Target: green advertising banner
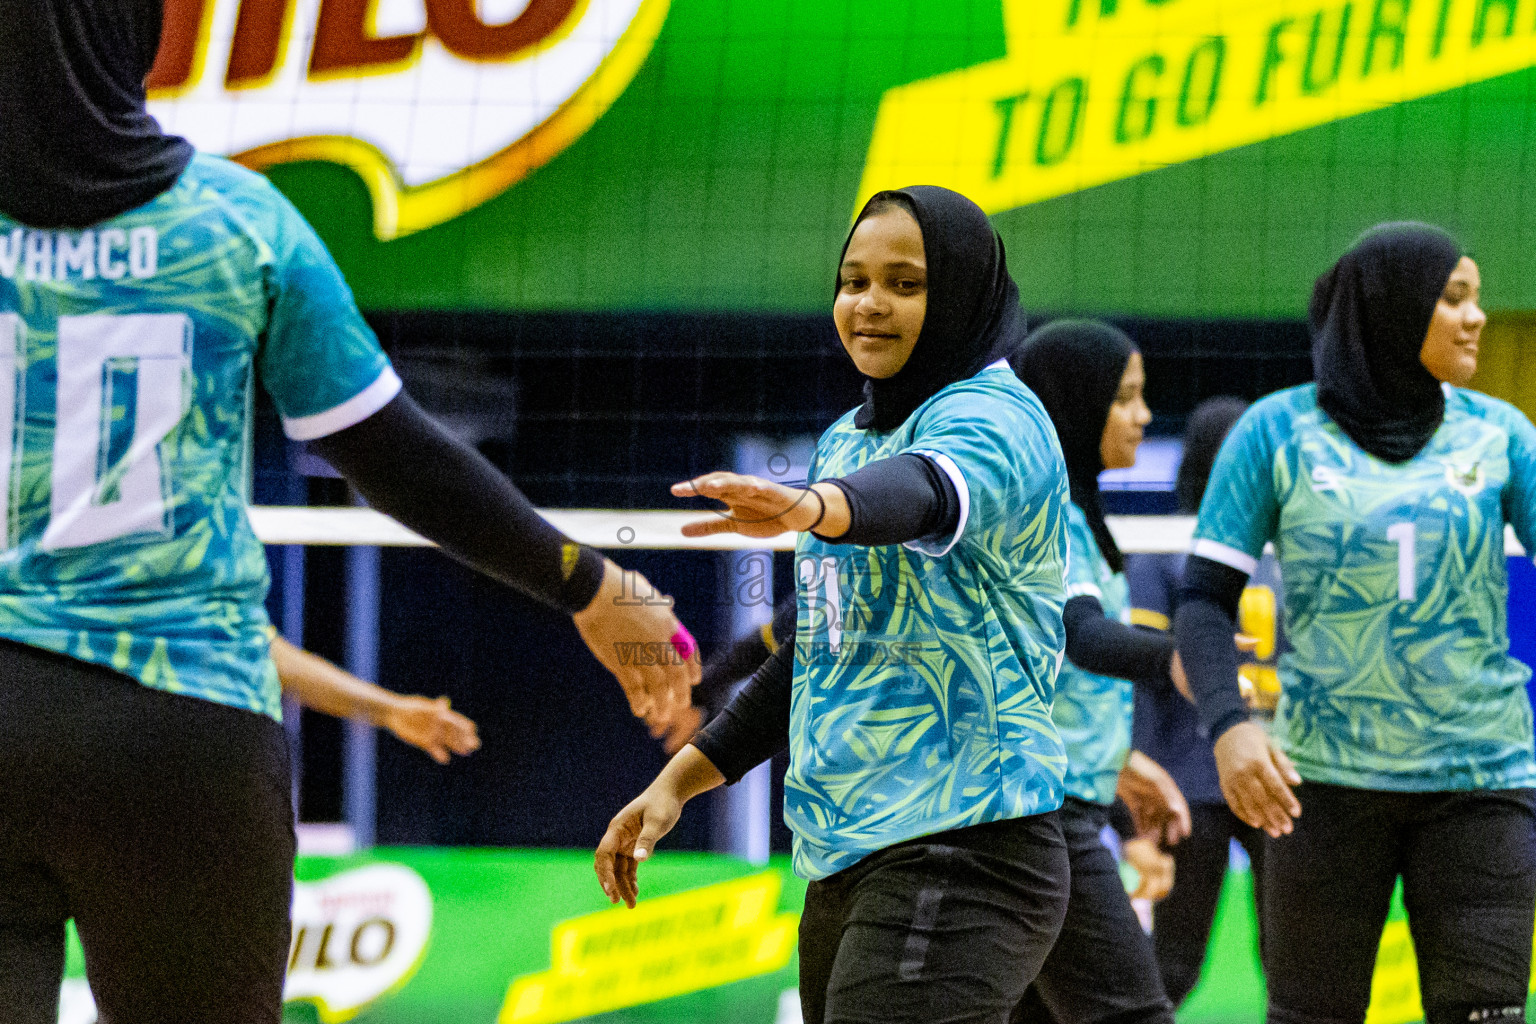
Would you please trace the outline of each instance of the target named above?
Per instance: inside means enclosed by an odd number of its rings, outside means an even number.
[[[588,852],[406,848],[383,848],[349,857],[300,857],[297,867],[285,1019],[290,1024],[553,1024],[581,1020],[625,1024],[798,1024],[796,929],[806,887],[778,857],[765,869],[717,854],[662,853],[642,869],[642,900],[634,910],[610,907],[596,883]],[[1178,1013],[1181,1024],[1259,1024],[1264,1018],[1264,988],[1258,960],[1250,874],[1234,869],[1224,887],[1202,980]],[[1382,941],[1367,1024],[1409,1024],[1422,1018],[1412,947],[1400,898],[1396,898]],[[96,1017],[79,942],[71,930],[59,1024],[94,1024]]]
[[[1311,282],[1363,228],[1384,219],[1427,218],[1455,230],[1481,262],[1490,309],[1536,310],[1536,198],[1529,184],[1536,141],[1536,0],[783,0],[278,0],[169,0],[166,38],[153,79],[152,107],[170,129],[271,173],[331,244],[365,308],[819,312],[829,304],[833,259],[859,199],[877,188],[929,181],[963,190],[995,215],[1028,308],[1166,316],[1300,317]]]

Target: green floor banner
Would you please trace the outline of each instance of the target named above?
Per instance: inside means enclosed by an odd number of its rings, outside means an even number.
[[[795,1024],[800,1020],[794,937],[806,886],[790,872],[787,858],[775,858],[766,868],[717,854],[663,853],[642,869],[642,900],[636,910],[609,906],[592,873],[590,853],[574,851],[381,848],[348,857],[303,857],[298,861],[284,1021],[290,1024],[555,1024],[586,1020],[617,1024]],[[1234,869],[1224,888],[1202,981],[1178,1014],[1181,1024],[1260,1024],[1264,1015],[1264,987],[1258,960],[1250,874]],[[1382,943],[1368,1024],[1407,1024],[1422,1018],[1410,940],[1400,899],[1395,900]],[[79,942],[72,930],[59,1024],[92,1024],[96,1019]]]

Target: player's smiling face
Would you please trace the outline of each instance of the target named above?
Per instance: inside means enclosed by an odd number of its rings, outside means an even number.
[[[1117,393],[1108,413],[1101,441],[1101,458],[1105,469],[1121,469],[1133,467],[1145,427],[1151,420],[1151,413],[1144,399],[1145,374],[1141,354],[1133,351],[1129,356]]]
[[[839,287],[832,314],[840,339],[859,371],[870,378],[890,378],[905,365],[918,339],[926,314],[927,286],[925,249],[919,224],[904,208],[893,206],[863,219],[854,229],[839,271]]]
[[[1480,335],[1488,317],[1480,307],[1480,274],[1476,263],[1470,257],[1462,257],[1448,280],[1435,309],[1420,356],[1421,362],[1437,380],[1458,387],[1466,386],[1476,372]]]

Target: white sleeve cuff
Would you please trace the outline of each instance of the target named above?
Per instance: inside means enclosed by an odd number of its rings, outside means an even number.
[[[962,536],[968,519],[969,507],[969,493],[966,481],[957,464],[948,456],[938,452],[919,450],[908,453],[923,455],[933,460],[951,481],[955,488],[959,503],[959,516],[954,532],[947,539],[942,536],[915,539],[903,543],[904,547],[932,557],[940,557],[948,553]]]
[[[351,427],[373,415],[397,396],[403,386],[392,366],[386,365],[376,380],[351,398],[325,411],[303,417],[283,418],[284,433],[292,440],[305,441],[327,436]]]
[[[1224,564],[1250,576],[1254,573],[1258,565],[1258,559],[1236,548],[1208,539],[1196,539],[1191,549],[1191,554]]]
[[[1069,600],[1076,597],[1088,596],[1102,601],[1103,596],[1101,588],[1095,584],[1089,583],[1073,583],[1066,588],[1066,595]]]

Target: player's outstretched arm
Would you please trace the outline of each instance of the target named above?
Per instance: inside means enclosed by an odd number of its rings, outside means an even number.
[[[453,753],[468,755],[481,746],[474,721],[452,710],[446,697],[433,699],[414,695],[400,695],[352,675],[327,660],[275,637],[270,648],[284,692],[305,706],[336,717],[357,718],[386,729],[403,741],[422,750],[444,765]]]
[[[451,435],[402,392],[376,413],[354,425],[313,441],[315,447],[373,506],[438,544],[445,552],[477,570],[574,616],[582,637],[600,663],[618,678],[634,713],[653,722],[668,721],[690,705],[689,690],[700,678],[696,644],[671,612],[670,599],[656,593],[640,574],[626,573],[592,549],[576,543],[548,524],[515,485],[471,447]]]
[[[960,525],[961,502],[954,480],[929,455],[907,452],[869,463],[848,476],[820,481],[808,488],[790,487],[750,475],[723,472],[711,473],[674,485],[671,492],[678,497],[709,497],[726,505],[716,518],[689,524],[682,531],[688,536],[734,533],[755,537],[772,537],[784,532],[811,532],[824,539],[865,546],[882,546],[954,534]]]
[[[637,873],[638,864],[651,856],[657,842],[675,826],[684,804],[695,796],[724,784],[725,778],[707,757],[690,743],[684,746],[646,790],[613,818],[595,853],[594,867],[603,890],[613,904],[622,901],[633,909],[639,896]]]

